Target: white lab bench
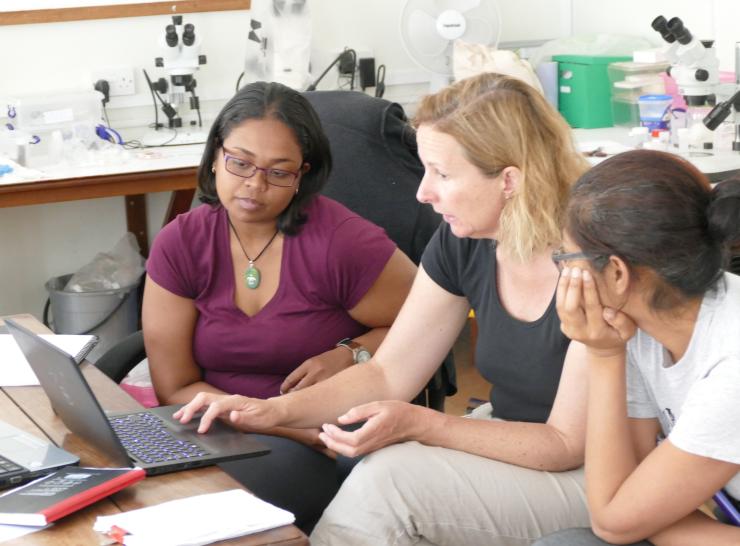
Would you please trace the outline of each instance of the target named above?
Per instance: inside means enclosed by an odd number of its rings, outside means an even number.
[[[195,192],[197,168],[200,162],[204,144],[188,145],[138,149],[125,154],[121,161],[73,167],[61,165],[49,167],[39,172],[37,177],[19,176],[0,176],[0,208],[119,196],[125,196],[127,229],[135,234],[143,254],[148,254],[147,220],[146,213],[146,193],[173,191],[163,222],[163,226],[179,213],[189,210]]]
[[[633,145],[628,134],[628,129],[624,127],[611,127],[595,129],[574,129],[575,140],[583,149],[594,149],[601,146],[609,153],[611,149],[614,153],[630,149]],[[711,182],[718,182],[729,177],[740,173],[740,153],[729,150],[715,150],[711,154],[698,156],[684,156],[702,172],[708,176]],[[588,158],[593,165],[606,158]]]
[[[148,254],[146,207],[146,193],[173,191],[162,225],[172,220],[178,213],[189,211],[197,184],[196,175],[204,147],[203,143],[130,150],[122,161],[76,167],[58,166],[45,169],[35,178],[0,176],[0,208],[117,196],[126,196],[125,203],[128,230],[135,234],[143,253]],[[584,148],[602,146],[609,154],[626,150],[630,144],[627,129],[620,127],[598,129],[574,129],[575,140]],[[724,151],[708,156],[687,158],[715,182],[740,172],[740,152]],[[592,163],[597,163],[601,158],[590,158]]]

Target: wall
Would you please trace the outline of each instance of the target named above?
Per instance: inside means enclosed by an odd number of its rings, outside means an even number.
[[[136,96],[112,98],[109,112],[112,126],[151,122],[151,105],[140,68],[154,71],[153,58],[158,55],[154,44],[169,19],[164,16],[2,27],[0,42],[0,96],[46,90],[89,86],[93,68],[120,65],[136,67]],[[126,230],[123,197],[14,208],[0,208],[0,314],[30,312],[40,316],[46,296],[42,285],[48,278],[74,271],[97,253],[111,248]],[[679,15],[699,37],[717,36],[723,68],[734,68],[734,43],[739,37],[732,26],[740,17],[740,7],[735,0],[714,0],[700,3],[686,0],[650,0],[650,13],[644,13],[645,1],[567,0],[498,0],[503,23],[501,41],[544,40],[576,33],[605,32],[634,33],[658,40],[648,24],[656,14]],[[314,58],[325,58],[347,46],[371,49],[377,60],[387,65],[388,98],[402,102],[410,111],[417,96],[426,91],[425,74],[404,52],[397,27],[403,2],[397,0],[311,0]],[[246,11],[187,14],[184,21],[193,23],[204,40],[203,51],[209,58],[198,77],[198,90],[207,111],[213,113],[232,92],[242,67],[249,15]],[[152,193],[147,199],[151,238],[155,235],[169,195]]]
[[[693,0],[622,0],[618,2],[601,0],[573,0],[573,33],[603,32],[641,35],[662,43],[658,34],[649,27],[652,19],[658,15],[663,15],[668,19],[675,16],[680,17],[688,29],[699,39],[714,39],[721,70],[735,71],[735,43],[740,40],[740,33],[737,29],[737,22],[740,17],[740,3],[735,0],[711,0],[700,2]]]

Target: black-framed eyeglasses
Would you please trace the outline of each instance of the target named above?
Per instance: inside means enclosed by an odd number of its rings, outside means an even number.
[[[229,173],[242,178],[252,178],[259,170],[264,173],[266,181],[270,184],[279,187],[290,187],[294,185],[301,171],[295,172],[282,169],[270,168],[262,168],[244,159],[228,154],[224,149],[224,164],[225,168]]]
[[[565,268],[565,262],[573,260],[583,259],[596,262],[602,262],[607,256],[605,255],[593,254],[581,252],[566,253],[561,250],[552,252],[552,260],[558,269],[561,271]]]

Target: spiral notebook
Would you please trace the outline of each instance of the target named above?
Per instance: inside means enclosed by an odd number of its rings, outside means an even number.
[[[18,345],[10,334],[0,334],[0,387],[15,386],[39,385],[39,382]],[[79,365],[98,342],[99,338],[95,335],[47,334],[40,336],[73,357]]]

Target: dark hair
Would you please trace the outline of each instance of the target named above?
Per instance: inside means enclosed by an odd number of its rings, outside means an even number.
[[[566,231],[583,252],[598,255],[617,255],[631,267],[641,266],[654,270],[659,280],[651,297],[651,305],[657,309],[670,309],[686,299],[701,295],[714,288],[729,262],[731,243],[740,240],[740,180],[728,180],[712,188],[707,177],[689,162],[674,155],[658,151],[636,150],[619,154],[606,160],[585,173],[573,187],[567,210]]]
[[[277,228],[286,235],[293,235],[306,220],[305,207],[324,186],[331,171],[332,161],[329,143],[317,114],[305,97],[298,92],[282,84],[271,82],[253,82],[240,89],[221,110],[211,127],[197,175],[200,200],[205,203],[214,204],[219,203],[212,166],[217,153],[232,130],[246,120],[272,117],[282,122],[292,130],[302,151],[302,161],[310,164],[310,170],[303,174],[297,193],[283,212],[277,218]]]

